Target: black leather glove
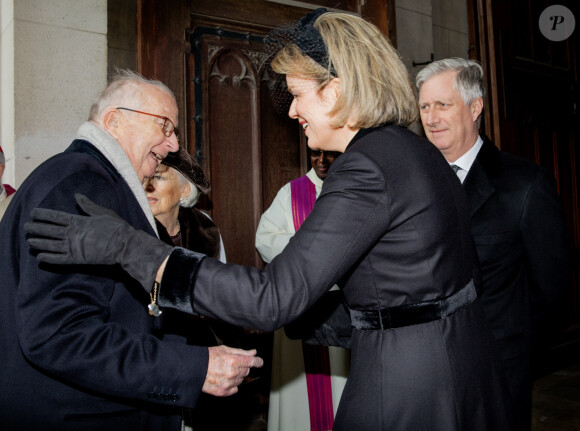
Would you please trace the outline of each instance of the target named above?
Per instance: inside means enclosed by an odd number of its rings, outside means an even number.
[[[79,206],[89,217],[43,208],[35,208],[32,212],[33,221],[25,223],[24,228],[28,235],[27,241],[30,247],[39,251],[37,260],[51,264],[101,264],[105,265],[120,264],[123,269],[143,286],[147,292],[151,292],[157,271],[165,259],[174,248],[143,231],[136,230],[114,212],[96,204],[80,193],[74,195]]]

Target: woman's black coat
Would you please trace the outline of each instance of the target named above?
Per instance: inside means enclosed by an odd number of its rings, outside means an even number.
[[[160,303],[223,319],[238,324],[272,330],[295,319],[336,282],[343,289],[347,304],[352,310],[372,310],[445,298],[461,290],[473,277],[475,260],[466,199],[460,183],[438,150],[426,140],[401,127],[386,127],[360,131],[332,166],[312,212],[282,253],[262,271],[249,267],[229,265],[178,248],[172,253],[162,280]],[[479,303],[476,301],[443,319],[393,329],[377,330],[353,330],[351,372],[339,405],[335,423],[335,430],[462,430],[509,430],[505,412],[509,407],[505,385],[494,344]]]

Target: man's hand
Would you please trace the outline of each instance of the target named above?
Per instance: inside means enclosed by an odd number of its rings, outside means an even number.
[[[209,360],[206,378],[202,390],[204,392],[214,396],[223,397],[232,395],[238,392],[238,387],[253,367],[259,368],[263,366],[263,361],[260,357],[256,356],[256,350],[244,350],[230,347],[223,345],[218,346],[209,347]]]

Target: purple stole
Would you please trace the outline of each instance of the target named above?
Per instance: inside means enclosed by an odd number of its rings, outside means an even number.
[[[330,374],[329,352],[326,346],[309,345],[302,342],[303,353],[306,375],[310,417],[311,431],[327,431],[333,429],[334,418]],[[291,190],[292,212],[295,231],[297,231],[312,210],[316,199],[316,193],[315,186],[305,174],[291,182]]]

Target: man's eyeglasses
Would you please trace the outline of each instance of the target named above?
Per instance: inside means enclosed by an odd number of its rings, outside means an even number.
[[[179,131],[177,127],[175,127],[174,123],[167,117],[140,111],[122,107],[118,107],[115,109],[125,110],[133,112],[151,116],[159,118],[164,120],[161,126],[164,133],[166,137],[170,137],[174,132],[177,139],[179,137]]]
[[[317,158],[324,154],[327,158],[334,159],[338,157],[341,153],[340,152],[332,151],[316,150],[310,149],[311,156]]]

